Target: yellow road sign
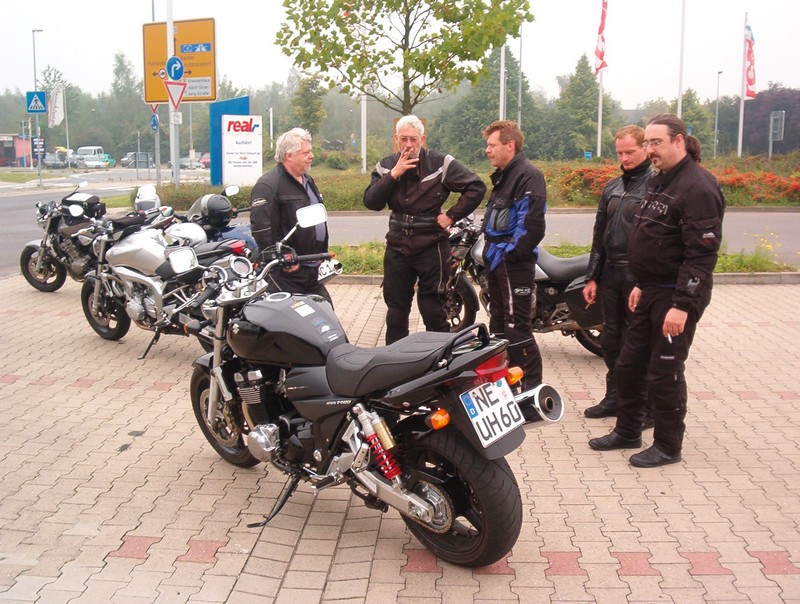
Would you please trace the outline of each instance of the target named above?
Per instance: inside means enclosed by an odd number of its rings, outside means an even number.
[[[216,48],[214,19],[174,21],[174,54],[182,60],[184,65],[184,73],[182,79],[187,85],[182,102],[204,101],[216,101],[216,73],[215,60]],[[143,24],[144,74],[144,102],[149,103],[166,103],[170,99],[164,81],[169,79],[166,69],[167,55],[166,22]]]

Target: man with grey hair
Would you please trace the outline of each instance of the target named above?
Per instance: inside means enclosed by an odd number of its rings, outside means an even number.
[[[323,202],[322,196],[308,172],[313,160],[311,136],[305,129],[293,128],[279,137],[276,143],[275,168],[260,177],[252,189],[250,217],[253,235],[259,247],[259,260],[269,260],[274,252],[276,242],[282,239],[296,224],[296,212],[299,208]],[[318,294],[332,301],[325,287],[318,282],[318,263],[309,263],[289,267],[281,271],[272,271],[269,276],[272,291],[283,291],[291,293]],[[300,255],[328,252],[328,235],[326,223],[308,228],[299,228],[287,243]]]
[[[387,306],[386,345],[406,337],[409,333],[409,318],[415,285],[417,285],[417,303],[427,331],[449,332],[442,297],[449,273],[450,251],[447,229],[455,222],[473,212],[484,198],[486,187],[481,178],[449,155],[425,149],[425,129],[420,119],[412,114],[399,119],[395,128],[395,142],[399,151],[379,161],[372,174],[371,182],[364,194],[364,205],[369,209],[381,212],[387,205],[391,211],[384,261],[384,300]],[[442,207],[452,191],[462,194],[454,205],[444,213]]]

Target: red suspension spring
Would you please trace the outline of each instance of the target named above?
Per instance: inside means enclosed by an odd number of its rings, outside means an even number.
[[[373,433],[365,436],[372,452],[375,457],[382,472],[387,479],[391,480],[400,474],[401,471],[392,453],[384,449],[377,434]]]

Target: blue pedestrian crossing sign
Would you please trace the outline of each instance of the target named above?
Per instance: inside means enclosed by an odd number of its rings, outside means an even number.
[[[30,114],[47,114],[47,108],[46,95],[45,91],[36,91],[32,92],[26,92],[26,111]]]

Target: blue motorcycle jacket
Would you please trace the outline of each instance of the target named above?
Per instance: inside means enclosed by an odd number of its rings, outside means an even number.
[[[536,261],[537,247],[545,235],[546,188],[543,174],[526,159],[523,153],[519,151],[504,169],[498,169],[490,176],[493,186],[482,227],[486,242],[484,253],[484,259],[490,270],[494,270],[501,262]]]

